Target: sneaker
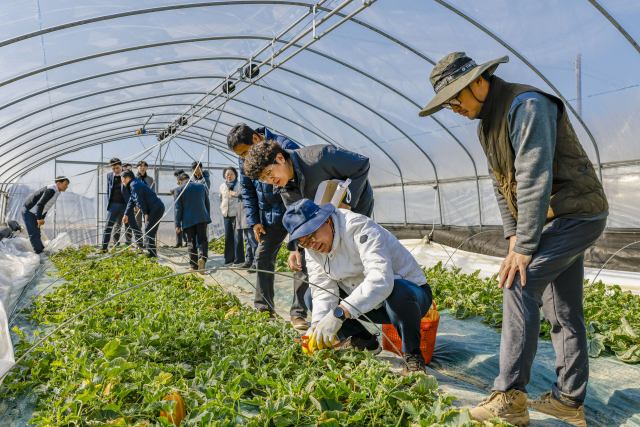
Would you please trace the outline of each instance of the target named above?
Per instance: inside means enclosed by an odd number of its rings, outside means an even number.
[[[248,262],[245,261],[245,262],[237,266],[240,268],[247,269],[248,269],[252,267],[252,263]]]
[[[557,418],[575,426],[582,427],[587,427],[584,411],[584,406],[576,408],[565,405],[553,398],[551,392],[546,392],[539,399],[527,401],[527,406],[532,409]]]
[[[273,311],[265,309],[259,309],[257,310],[261,313],[269,312],[269,316],[268,320],[271,321],[275,321],[276,319],[276,315],[275,311]]]
[[[198,273],[202,275],[204,275],[205,274],[206,262],[204,259],[199,259],[198,262]]]
[[[368,339],[368,340],[357,337],[352,336],[345,339],[341,341],[333,346],[334,350],[347,350],[352,349],[354,350],[365,351],[365,350],[374,355],[379,354],[382,350],[382,346],[381,346],[377,336],[373,334],[372,338]]]
[[[225,262],[224,267],[231,267],[233,266],[233,262],[228,262],[230,263],[226,263]]]
[[[295,330],[305,331],[309,329],[307,321],[303,318],[298,316],[291,316],[291,324]]]
[[[249,273],[251,274],[255,274],[258,272],[254,270],[258,269],[257,268],[256,264],[252,264],[250,268],[253,270],[249,270]]]
[[[501,420],[519,427],[523,427],[528,425],[530,420],[527,405],[527,394],[517,390],[512,390],[505,392],[499,391],[495,391],[488,397],[483,399],[483,403],[479,404],[476,408],[471,409],[471,414],[474,420],[481,422],[487,421],[495,417]]]
[[[412,373],[425,373],[425,361],[422,353],[416,354],[411,353],[402,355],[403,361],[403,369],[402,376],[408,376]]]

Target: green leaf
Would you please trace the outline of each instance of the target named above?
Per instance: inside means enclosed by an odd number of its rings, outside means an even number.
[[[449,412],[442,417],[441,421],[437,424],[440,425],[450,427],[458,427],[465,422],[472,421],[473,419],[468,409],[463,409],[461,410],[456,410]]]
[[[604,336],[598,333],[595,333],[592,338],[588,340],[588,352],[589,356],[595,358],[599,356],[601,352],[605,349],[604,340]]]
[[[102,350],[104,354],[107,361],[111,361],[119,357],[126,359],[130,356],[130,352],[127,346],[121,344],[120,340],[116,338],[105,345],[105,346]]]
[[[438,387],[438,383],[434,376],[421,376],[416,382],[410,389],[410,391],[419,395],[424,396],[429,394],[434,391],[436,391]]]
[[[616,356],[621,360],[628,363],[640,363],[640,344],[637,344],[624,351],[616,351]]]

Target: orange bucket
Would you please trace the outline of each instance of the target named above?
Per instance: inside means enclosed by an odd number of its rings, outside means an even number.
[[[436,309],[435,303],[433,303],[433,309],[429,310],[427,314],[421,319],[421,342],[420,347],[426,364],[430,363],[433,355],[440,316]],[[394,353],[400,356],[403,354],[401,350],[402,342],[397,330],[390,324],[382,325],[383,337],[383,349]]]

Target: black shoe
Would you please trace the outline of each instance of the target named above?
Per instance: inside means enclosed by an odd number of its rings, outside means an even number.
[[[365,350],[374,355],[378,354],[382,351],[382,347],[380,344],[376,335],[373,335],[370,339],[366,340],[361,338],[352,336],[344,340],[339,342],[338,344],[334,344],[333,348],[336,350],[347,350],[352,349],[361,351],[365,351]]]
[[[172,247],[175,249],[180,248],[183,246],[181,245],[177,244]]]
[[[414,372],[425,373],[425,361],[422,353],[418,354],[409,354],[403,354],[403,371],[402,376],[408,376]]]
[[[237,266],[240,268],[247,269],[252,267],[252,264],[250,262],[246,262],[245,260],[245,262]]]
[[[252,270],[247,271],[251,274],[255,274],[258,272],[254,270],[258,269],[256,268],[258,267],[254,264],[253,263],[250,267]]]
[[[233,266],[233,262],[228,262],[230,263],[226,263],[225,262],[224,267],[231,267]]]
[[[148,253],[147,252],[146,257],[151,259],[152,258],[158,258],[157,255],[157,254]]]

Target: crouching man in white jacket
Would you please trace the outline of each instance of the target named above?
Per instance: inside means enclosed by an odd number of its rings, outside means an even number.
[[[407,375],[411,372],[424,372],[425,364],[420,348],[421,334],[421,319],[428,311],[432,302],[432,293],[423,272],[415,260],[393,235],[369,218],[345,209],[337,209],[329,202],[319,207],[308,199],[302,199],[292,204],[287,210],[283,218],[283,224],[290,235],[289,249],[299,246],[306,249],[309,280],[312,284],[305,296],[305,303],[312,312],[312,324],[306,335],[321,349],[332,346],[336,335],[340,342],[333,347],[337,349],[353,348],[377,354],[381,351],[380,342],[356,319],[369,320],[381,324],[393,324],[402,339],[402,349],[405,359],[403,374]]]

